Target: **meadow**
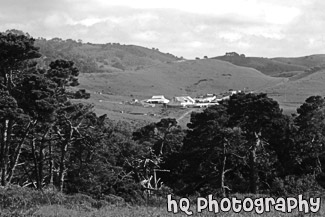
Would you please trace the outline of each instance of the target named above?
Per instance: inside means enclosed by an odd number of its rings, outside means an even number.
[[[0,188],[0,216],[3,217],[15,216],[20,217],[92,217],[106,217],[110,216],[115,217],[160,217],[189,216],[179,209],[176,214],[167,211],[167,197],[159,197],[151,196],[145,203],[133,204],[127,203],[122,200],[109,198],[102,200],[96,200],[86,195],[82,194],[66,195],[50,188],[44,189],[43,192],[32,189],[12,185],[5,188]],[[302,213],[295,209],[290,213],[285,213],[275,210],[271,206],[271,211],[260,214],[256,213],[255,208],[250,212],[245,212],[235,213],[234,211],[224,212],[220,210],[216,214],[205,209],[199,213],[197,211],[197,198],[193,197],[189,198],[190,204],[188,211],[192,211],[194,216],[216,216],[229,217],[234,216],[253,217],[262,216],[271,217],[275,216],[279,217],[290,216],[325,216],[325,197],[321,196],[321,207],[318,213]],[[235,197],[239,199],[248,198],[267,197],[266,195],[236,194],[229,197]],[[220,198],[216,200],[220,201]]]

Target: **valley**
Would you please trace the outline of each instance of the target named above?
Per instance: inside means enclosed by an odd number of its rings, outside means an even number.
[[[325,91],[323,87],[325,59],[325,55],[313,55],[295,58],[283,57],[273,58],[247,57],[243,54],[240,55],[234,52],[227,53],[223,56],[192,60],[188,60],[168,53],[164,53],[155,48],[150,49],[133,45],[122,45],[118,43],[96,44],[84,43],[56,38],[51,40],[39,39],[35,43],[41,47],[40,51],[46,56],[45,63],[57,58],[62,58],[74,61],[80,70],[78,89],[84,89],[91,94],[90,99],[77,101],[93,104],[96,114],[107,114],[112,120],[124,120],[142,125],[151,122],[155,122],[163,118],[169,117],[178,119],[182,117],[179,122],[184,128],[189,121],[190,113],[187,109],[171,108],[167,109],[160,105],[153,107],[147,107],[131,104],[135,100],[145,100],[154,95],[163,95],[168,99],[179,96],[188,96],[195,97],[209,93],[217,95],[223,94],[230,90],[241,90],[247,92],[265,92],[271,97],[278,101],[284,112],[288,114],[295,113],[297,109],[309,95],[323,95]],[[193,109],[198,112],[203,109]]]

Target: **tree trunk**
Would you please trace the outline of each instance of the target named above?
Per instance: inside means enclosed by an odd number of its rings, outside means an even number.
[[[7,177],[9,158],[9,145],[11,138],[13,122],[12,120],[5,120],[3,125],[4,127],[2,138],[0,151],[1,159],[1,184],[2,186],[6,186],[7,184]]]
[[[4,156],[5,152],[6,141],[7,139],[7,134],[8,120],[4,120],[2,124],[3,125],[1,133],[0,156],[0,165],[1,179],[1,183],[2,187],[4,185],[3,180],[3,175],[5,160]]]
[[[68,144],[66,143],[62,145],[61,146],[61,154],[60,159],[59,176],[59,191],[61,191],[62,192],[64,188],[64,182],[66,171],[66,166],[65,157],[67,150]]]
[[[221,174],[220,180],[221,192],[223,197],[226,197],[225,179],[225,170],[227,157],[226,154],[226,145],[224,142],[223,147],[223,158],[221,170],[220,176]]]
[[[49,172],[50,178],[49,183],[52,188],[54,185],[54,162],[52,152],[52,144],[50,140],[49,145]]]
[[[12,89],[14,85],[12,77],[12,72],[10,69],[7,74],[7,89],[11,94]]]
[[[66,172],[66,155],[68,148],[68,146],[71,141],[73,132],[73,128],[71,123],[69,121],[69,132],[66,139],[63,142],[63,144],[61,144],[61,154],[60,158],[59,175],[59,190],[62,192],[64,188],[64,183]]]
[[[11,158],[12,164],[9,170],[8,175],[8,183],[11,183],[12,178],[14,174],[16,168],[18,164],[21,152],[22,147],[29,133],[31,128],[35,126],[36,122],[37,121],[32,122],[28,122],[30,123],[28,124],[25,132],[21,140],[17,146],[16,147],[14,151],[12,159]]]
[[[73,136],[74,128],[70,120],[66,120],[69,128],[68,133],[64,136],[63,137],[59,130],[57,132],[63,140],[61,144],[61,153],[59,167],[59,190],[62,192],[64,188],[64,184],[65,176],[67,171],[66,164],[66,155],[68,150],[68,146],[71,144]],[[81,124],[81,120],[80,123],[76,126],[78,126]]]
[[[254,142],[251,148],[249,157],[250,175],[250,192],[254,194],[258,193],[258,176],[256,167],[257,161],[257,153],[256,155],[257,150],[260,145],[260,139],[257,133],[255,133],[255,137]]]
[[[37,139],[33,138],[31,141],[31,146],[32,154],[34,165],[34,170],[36,175],[35,180],[36,178],[36,183],[37,189],[41,190],[42,188],[42,182],[40,177],[40,173],[38,165],[39,163],[36,151],[35,140]]]

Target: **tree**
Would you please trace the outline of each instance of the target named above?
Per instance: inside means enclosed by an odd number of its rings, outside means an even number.
[[[72,143],[86,138],[82,131],[85,127],[90,127],[89,122],[84,123],[84,119],[92,113],[90,105],[74,104],[68,100],[76,94],[68,91],[66,87],[79,85],[77,77],[79,72],[73,62],[59,59],[49,64],[49,69],[41,69],[31,60],[40,56],[38,49],[34,45],[34,39],[27,34],[12,30],[5,33],[0,33],[0,93],[1,97],[0,104],[0,162],[1,184],[4,186],[13,181],[23,184],[31,184],[40,190],[46,184],[57,184],[62,191],[67,170],[66,165],[70,147]],[[59,173],[55,178],[54,170],[57,165]],[[15,175],[15,170],[19,170],[20,177]],[[84,92],[82,97],[88,95]]]
[[[182,146],[182,142],[184,135],[184,133],[180,126],[178,125],[176,120],[171,118],[167,118],[165,119],[161,119],[159,122],[150,124],[141,128],[133,133],[133,139],[139,143],[139,144],[147,149],[146,153],[139,159],[135,159],[132,164],[128,164],[132,167],[138,181],[139,182],[148,181],[145,183],[150,185],[149,186],[153,186],[156,190],[160,179],[169,184],[172,178],[173,174],[174,165],[169,162],[174,162],[174,154],[178,152]],[[146,189],[148,189],[147,185]]]
[[[162,119],[159,122],[150,124],[138,130],[133,133],[133,139],[140,142],[142,144],[152,148],[155,154],[158,155],[165,156],[179,150],[181,146],[182,140],[182,129],[177,123],[176,119],[170,118]]]
[[[182,160],[178,168],[183,168],[182,172],[182,176],[184,176],[185,187],[179,192],[183,194],[189,194],[197,191],[203,194],[209,194],[218,191],[222,196],[226,196],[226,190],[229,190],[234,187],[234,183],[231,181],[239,178],[236,174],[244,163],[244,156],[241,144],[243,143],[240,128],[233,128],[228,126],[229,118],[226,107],[221,105],[205,109],[202,113],[192,113],[191,117],[191,121],[188,125],[189,129],[185,138],[183,147],[181,151],[180,157]]]
[[[60,59],[53,62],[51,62],[49,66],[50,68],[46,74],[46,77],[57,83],[58,86],[64,89],[68,86],[75,86],[79,85],[78,80],[76,77],[79,75],[79,70],[75,67],[73,62],[61,59]]]
[[[44,154],[46,146],[46,142],[55,118],[56,113],[55,113],[59,106],[56,96],[55,90],[58,86],[55,83],[45,77],[42,70],[32,68],[24,73],[13,91],[13,95],[18,102],[19,106],[24,112],[24,114],[28,116],[29,122],[29,130],[26,136],[26,143],[30,145],[31,158],[33,159],[35,176],[36,180],[36,187],[42,189],[43,179]],[[14,161],[18,163],[21,151],[15,158]],[[19,149],[28,147],[23,147],[24,143],[20,143]]]
[[[39,49],[34,46],[34,39],[25,35],[19,35],[10,31],[6,33],[0,33],[0,70],[1,88],[10,91],[15,84],[14,83],[17,78],[21,72],[22,67],[27,64],[29,60],[40,57]]]
[[[28,151],[24,153],[24,157],[28,163],[31,158],[31,165],[25,164],[25,172],[30,177],[35,177],[36,187],[41,190],[44,185],[45,169],[50,172],[49,181],[53,184],[53,175],[54,166],[53,155],[54,150],[52,144],[54,140],[57,144],[61,144],[60,149],[61,157],[59,161],[60,168],[59,170],[60,190],[63,190],[64,177],[65,173],[65,160],[66,150],[73,138],[79,136],[71,133],[78,128],[74,125],[70,125],[70,130],[66,130],[72,135],[64,137],[59,133],[61,128],[66,126],[62,122],[71,123],[76,116],[72,115],[75,113],[82,113],[84,109],[89,110],[89,106],[82,106],[72,105],[68,99],[70,93],[66,91],[66,86],[74,86],[78,84],[77,76],[79,71],[74,67],[72,62],[63,60],[58,60],[50,64],[49,70],[42,70],[35,67],[24,70],[24,74],[20,76],[20,80],[17,83],[15,88],[12,92],[20,107],[28,117],[32,126],[26,139],[29,146]],[[29,178],[31,183],[33,183],[34,178]],[[48,166],[44,163],[50,159]],[[16,161],[18,162],[19,155],[18,153]]]
[[[258,189],[259,176],[258,173],[258,160],[264,160],[258,157],[258,153],[261,151],[268,156],[268,153],[263,151],[267,149],[269,136],[269,131],[272,125],[273,121],[283,117],[282,115],[282,111],[280,108],[278,103],[272,99],[267,97],[267,95],[263,93],[259,94],[255,94],[251,93],[249,94],[239,93],[239,94],[232,95],[227,103],[228,107],[227,113],[231,116],[230,121],[230,125],[237,126],[241,128],[247,141],[246,147],[250,150],[249,153],[250,181],[250,193],[257,193]]]
[[[221,189],[221,193],[225,196],[226,183],[228,183],[228,187],[236,191],[241,191],[245,192],[245,186],[249,186],[249,192],[256,193],[259,186],[269,186],[270,179],[275,178],[273,174],[278,162],[276,149],[271,142],[270,131],[275,129],[281,122],[284,117],[280,108],[277,102],[267,97],[266,94],[248,94],[240,93],[231,96],[229,100],[223,101],[217,106],[212,107],[205,110],[201,113],[193,113],[191,117],[191,122],[188,126],[190,130],[185,138],[182,153],[186,170],[184,180],[190,184],[186,191],[191,192],[195,191],[204,192],[210,192],[214,189]]]
[[[298,148],[299,152],[296,153],[300,156],[300,167],[303,173],[308,173],[316,175],[322,174],[324,169],[323,165],[325,162],[325,149],[324,145],[325,139],[325,126],[324,122],[325,118],[325,99],[320,96],[312,96],[307,98],[304,104],[301,105],[297,110],[298,115],[295,119],[298,128],[296,141]]]
[[[0,33],[0,89],[2,97],[0,108],[2,109],[0,120],[1,118],[0,129],[1,134],[0,137],[0,155],[1,161],[0,165],[1,171],[1,185],[6,185],[11,179],[20,155],[22,145],[24,144],[28,134],[33,126],[33,124],[19,107],[19,103],[13,95],[15,90],[15,87],[21,78],[24,71],[24,68],[32,66],[29,61],[40,56],[38,49],[34,45],[34,39],[29,37],[28,35],[21,35],[16,32],[10,32]],[[22,127],[17,130],[14,126],[18,124]],[[13,157],[11,160],[9,156]]]

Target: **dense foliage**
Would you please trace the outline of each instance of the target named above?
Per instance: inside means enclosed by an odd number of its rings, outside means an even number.
[[[229,193],[248,193],[295,194],[308,191],[320,191],[325,185],[325,146],[325,99],[320,96],[309,97],[304,104],[300,106],[295,116],[284,115],[278,103],[265,94],[243,93],[232,95],[229,100],[222,101],[219,105],[207,108],[202,113],[192,113],[188,129],[182,129],[175,119],[168,118],[136,129],[128,123],[111,121],[106,115],[98,117],[89,105],[72,102],[72,98],[90,97],[83,89],[72,93],[70,86],[78,86],[78,70],[72,61],[57,59],[45,65],[34,40],[28,34],[12,31],[0,33],[0,182],[3,187],[15,184],[40,190],[54,188],[61,192],[87,194],[98,199],[121,198],[134,203],[144,201],[147,195],[172,192],[181,196],[214,194],[225,196]]]

